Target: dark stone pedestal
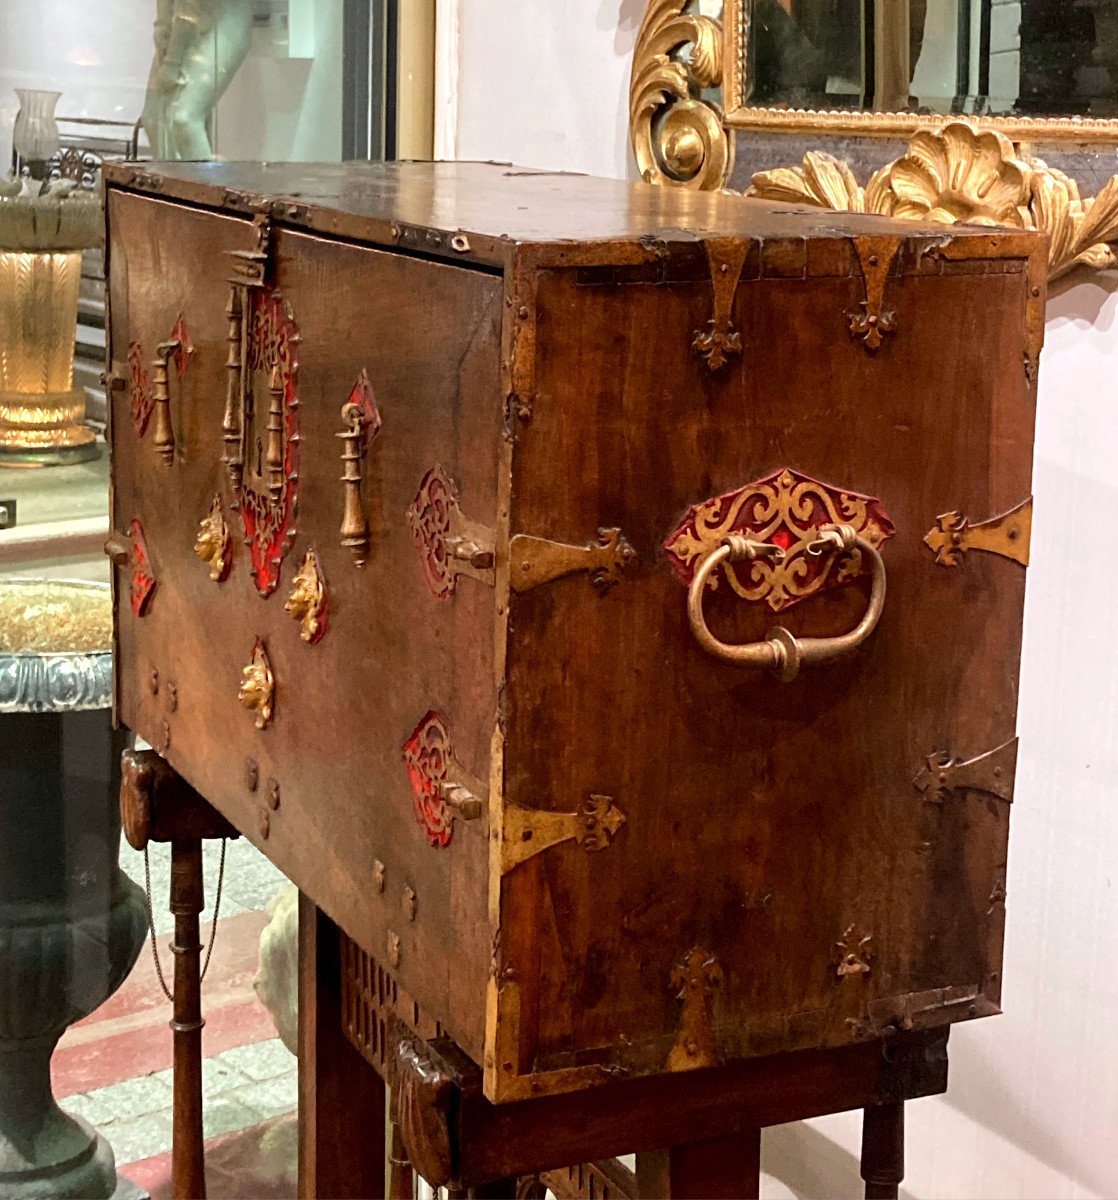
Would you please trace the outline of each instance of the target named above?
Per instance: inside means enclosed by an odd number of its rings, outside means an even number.
[[[112,1148],[85,1122],[61,1111],[50,1088],[50,1057],[65,1028],[91,1013],[120,986],[136,959],[146,932],[146,906],[142,891],[122,874],[118,865],[120,831],[117,804],[120,740],[111,730],[107,709],[86,711],[8,712],[0,714],[0,1196],[24,1199],[69,1197],[109,1199],[118,1187]]]

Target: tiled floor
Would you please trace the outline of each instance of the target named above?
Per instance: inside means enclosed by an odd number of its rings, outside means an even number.
[[[283,1120],[296,1109],[297,1061],[276,1036],[274,1024],[252,989],[265,906],[286,880],[248,841],[229,842],[215,948],[203,989],[203,1055],[203,1124],[217,1174],[226,1180],[225,1194],[234,1195],[263,1169],[273,1179],[259,1194],[282,1195],[292,1177],[295,1148],[292,1119]],[[119,1172],[157,1196],[166,1193],[172,1123],[170,1007],[160,989],[147,944],[130,976],[114,997],[89,1018],[68,1030],[53,1058],[54,1091],[63,1108],[90,1121],[113,1145]],[[167,910],[170,848],[153,844],[150,854],[157,940],[168,979],[172,969],[168,941],[173,919]],[[218,848],[207,843],[204,865],[207,906],[201,940],[207,940],[218,871]],[[144,882],[143,856],[122,847],[121,867],[142,886]]]

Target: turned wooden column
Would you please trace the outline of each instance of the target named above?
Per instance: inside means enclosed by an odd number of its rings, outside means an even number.
[[[198,838],[171,842],[170,910],[175,916],[173,995],[171,1027],[174,1041],[173,1076],[173,1119],[172,1184],[174,1197],[205,1197],[205,1184],[202,1121],[202,1030],[204,1023],[201,1013],[199,916],[204,906],[202,867],[202,843]]]
[[[153,751],[126,750],[122,756],[121,821],[126,840],[137,850],[145,850],[150,841],[171,843],[170,909],[175,918],[173,990],[171,1027],[174,1041],[173,1082],[172,1200],[202,1200],[205,1196],[204,1147],[202,1120],[202,1035],[199,916],[204,907],[202,840],[238,836],[236,830]]]
[[[896,1200],[904,1172],[904,1106],[902,1102],[872,1106],[864,1110],[861,1162],[861,1175],[865,1183],[866,1200]]]

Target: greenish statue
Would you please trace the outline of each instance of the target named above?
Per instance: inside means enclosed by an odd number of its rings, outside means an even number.
[[[208,127],[212,112],[248,53],[252,28],[252,0],[157,0],[157,13],[154,31],[155,48],[142,120],[154,157],[161,159],[206,160],[214,157]]]

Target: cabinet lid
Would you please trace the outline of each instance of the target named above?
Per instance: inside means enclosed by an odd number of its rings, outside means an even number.
[[[318,164],[237,162],[213,163],[158,162],[105,164],[107,184],[247,216],[265,211],[284,224],[441,257],[505,266],[519,244],[589,243],[576,265],[626,261],[625,246],[703,241],[714,238],[762,240],[798,238],[841,239],[878,233],[943,236],[944,227],[865,215],[806,210],[734,194],[704,192],[485,162],[415,162]],[[989,229],[953,225],[950,237],[989,235]]]

